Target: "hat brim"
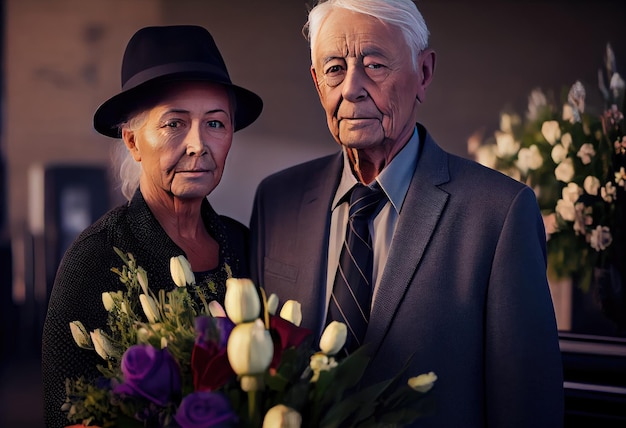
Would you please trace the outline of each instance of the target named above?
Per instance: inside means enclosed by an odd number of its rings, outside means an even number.
[[[118,139],[122,137],[119,125],[126,120],[131,113],[156,89],[157,90],[167,83],[186,81],[203,81],[221,84],[232,90],[236,100],[235,123],[234,131],[238,131],[252,124],[261,114],[263,107],[263,101],[258,95],[251,91],[228,82],[216,81],[215,76],[207,76],[202,73],[186,73],[173,74],[153,79],[131,88],[123,91],[109,99],[100,105],[94,114],[93,123],[94,129],[103,135]]]

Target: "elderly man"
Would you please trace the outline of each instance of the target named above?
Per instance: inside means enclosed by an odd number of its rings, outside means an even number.
[[[304,325],[319,332],[330,320],[337,319],[349,325],[349,348],[366,343],[373,355],[365,378],[368,383],[391,377],[412,357],[406,377],[433,370],[439,377],[431,393],[437,408],[431,415],[418,421],[421,427],[560,427],[563,422],[562,370],[556,325],[546,278],[545,232],[534,194],[530,188],[473,162],[445,152],[417,120],[419,106],[424,100],[435,69],[435,54],[428,46],[428,30],[421,15],[411,0],[328,0],[311,9],[307,25],[312,59],[311,73],[332,135],[342,148],[340,153],[305,163],[267,177],[258,188],[251,221],[254,274],[259,284],[283,299],[294,299],[302,302]],[[351,246],[353,233],[364,246]],[[358,212],[368,212],[365,220],[357,220]],[[351,262],[344,260],[343,252],[352,253]],[[359,231],[358,221],[365,224],[365,232]]]

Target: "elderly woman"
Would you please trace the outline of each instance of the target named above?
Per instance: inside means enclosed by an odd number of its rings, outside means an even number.
[[[132,37],[127,46],[122,65],[122,91],[102,104],[94,114],[94,128],[103,135],[123,140],[128,159],[122,164],[123,189],[130,202],[112,210],[83,232],[67,251],[59,267],[51,296],[43,333],[42,361],[46,423],[48,427],[63,427],[69,423],[61,408],[65,400],[65,379],[83,376],[93,378],[98,375],[96,365],[102,363],[96,353],[78,348],[72,338],[69,323],[79,319],[89,331],[106,326],[107,315],[102,303],[102,293],[119,289],[123,286],[111,268],[124,265],[113,248],[133,254],[139,264],[147,271],[149,284],[154,291],[174,289],[175,285],[169,273],[169,259],[182,254],[189,260],[197,282],[206,296],[223,304],[227,274],[240,277],[248,275],[248,229],[232,219],[217,214],[205,198],[219,183],[235,131],[250,125],[261,113],[263,103],[257,95],[232,83],[221,55],[210,33],[198,26],[144,27]]]

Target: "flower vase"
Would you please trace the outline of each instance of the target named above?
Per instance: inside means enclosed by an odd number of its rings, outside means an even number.
[[[563,278],[549,278],[548,283],[553,303],[557,325],[559,331],[570,331],[572,327],[572,298],[573,282],[571,277],[565,277]]]
[[[592,286],[593,297],[594,301],[606,318],[615,323],[619,330],[626,330],[626,286],[623,278],[616,266],[612,265],[606,268],[594,268]]]

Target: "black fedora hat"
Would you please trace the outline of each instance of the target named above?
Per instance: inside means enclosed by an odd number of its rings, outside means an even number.
[[[154,26],[142,28],[135,33],[129,41],[125,51],[122,63],[121,76],[122,91],[99,106],[94,115],[94,128],[101,134],[115,138],[121,138],[119,126],[140,102],[164,84],[176,81],[207,81],[224,85],[232,89],[236,98],[235,131],[242,129],[256,120],[262,111],[263,103],[259,96],[248,90],[232,83],[223,59],[210,33],[203,27],[192,25],[179,25],[177,26]]]

